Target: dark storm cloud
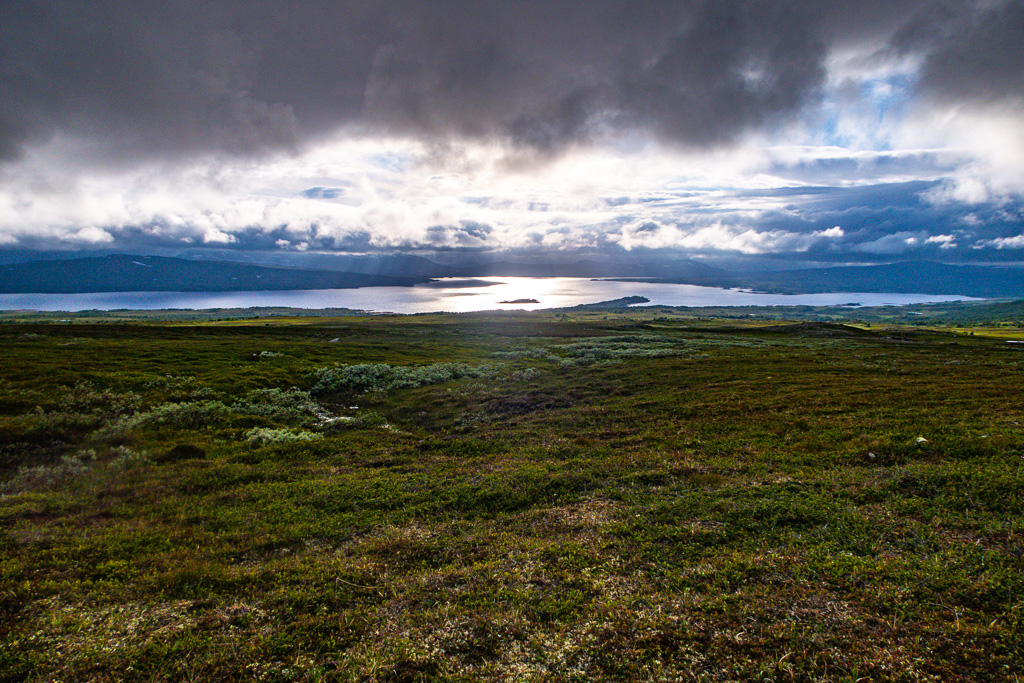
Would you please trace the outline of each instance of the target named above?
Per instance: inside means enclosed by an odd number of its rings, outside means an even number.
[[[1010,102],[1019,106],[1024,98],[1024,47],[1021,42],[1024,37],[1024,0],[1013,0],[990,7],[971,15],[968,19],[956,23],[927,59],[922,72],[921,84],[924,89],[933,96],[956,103],[969,102]]]
[[[1005,47],[1009,36],[1019,36],[1020,2],[971,19],[973,2],[950,0],[843,0],[826,4],[810,0],[591,0],[585,4],[544,0],[324,0],[288,1],[25,0],[5,3],[0,11],[0,158],[12,158],[23,145],[60,133],[95,142],[113,160],[184,155],[207,150],[249,155],[268,149],[290,149],[347,126],[439,140],[474,138],[497,140],[541,152],[556,151],[573,142],[601,140],[614,131],[637,130],[686,147],[726,143],[746,131],[784,123],[817,98],[825,76],[824,60],[830,47],[898,36],[902,47],[929,53],[933,87],[967,96],[986,95],[1012,78],[1021,53]],[[979,46],[997,58],[991,72],[985,58],[961,59]],[[938,39],[953,34],[957,40],[934,52]]]
[[[264,147],[295,144],[296,124],[290,104],[258,100],[249,93],[259,50],[245,44],[239,36],[208,21],[196,10],[196,25],[188,25],[189,10],[166,13],[141,3],[29,2],[7,4],[3,13],[0,45],[1,119],[13,122],[22,132],[21,140],[63,132],[108,143],[112,158],[126,151],[183,152],[211,147],[246,152]]]

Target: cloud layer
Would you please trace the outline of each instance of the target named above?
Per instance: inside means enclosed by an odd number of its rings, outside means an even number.
[[[1024,2],[1017,0],[594,0],[586,3],[486,0],[129,1],[23,0],[0,9],[0,246],[105,245],[120,248],[197,244],[321,249],[410,248],[669,248],[687,251],[833,253],[878,256],[915,252],[966,256],[1018,245],[1024,172]]]
[[[1024,58],[1017,47],[1024,24],[1023,3],[955,0],[840,0],[823,5],[809,0],[595,0],[585,3],[552,3],[545,0],[393,0],[385,4],[360,0],[289,2],[131,0],[108,2],[27,0],[5,5],[1,46],[0,147],[10,154],[27,141],[60,132],[107,139],[121,151],[161,154],[213,148],[241,154],[290,146],[354,125],[419,136],[494,138],[541,149],[638,130],[684,145],[705,146],[733,139],[745,131],[779,125],[822,96],[828,54],[851,47],[868,59],[909,53],[923,60],[922,89],[944,101],[985,103],[1022,97]]]

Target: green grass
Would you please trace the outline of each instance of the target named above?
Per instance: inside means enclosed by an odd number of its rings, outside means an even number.
[[[1024,348],[1005,342],[1020,330],[968,335],[942,329],[697,319],[689,315],[584,312],[279,319],[255,322],[15,323],[0,325],[0,680],[409,681],[423,680],[1018,681],[1024,643],[1024,406],[1019,397]]]

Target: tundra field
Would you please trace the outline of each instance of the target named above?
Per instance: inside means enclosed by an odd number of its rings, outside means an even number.
[[[0,681],[23,681],[1013,681],[1024,678],[1024,349],[1018,325],[967,330],[920,325],[703,319],[670,311],[611,311],[159,321],[4,322],[0,327]]]

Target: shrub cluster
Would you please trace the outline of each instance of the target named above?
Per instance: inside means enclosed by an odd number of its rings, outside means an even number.
[[[327,413],[308,393],[296,388],[286,389],[271,388],[252,391],[230,404],[220,400],[202,400],[164,403],[121,420],[110,427],[107,436],[113,436],[115,432],[129,432],[136,429],[154,426],[166,426],[187,429],[197,429],[226,419],[235,415],[250,415],[261,416],[277,422],[305,424],[318,424],[331,419]]]
[[[9,494],[70,488],[87,480],[95,482],[98,475],[102,478],[104,471],[115,478],[120,473],[150,465],[153,461],[145,451],[138,451],[125,447],[114,447],[111,452],[105,468],[96,469],[97,454],[93,449],[82,450],[74,455],[65,455],[57,463],[20,467],[13,477],[0,485],[0,492]]]
[[[112,449],[113,457],[107,465],[112,469],[126,471],[150,465],[154,462],[146,451],[136,451],[128,447],[120,446]]]
[[[554,361],[566,366],[583,366],[598,363],[613,363],[629,358],[656,358],[679,355],[682,351],[675,342],[656,335],[645,335],[631,336],[621,335],[608,337],[591,338],[572,343],[558,345],[548,348],[533,348],[494,352],[492,357],[511,360],[529,359]]]
[[[679,355],[680,351],[670,342],[656,336],[645,335],[637,337],[620,336],[595,339],[552,347],[564,357],[559,362],[565,365],[589,365],[597,363],[613,363],[629,358],[656,358]]]
[[[511,378],[513,381],[522,382],[531,382],[539,378],[543,374],[538,368],[528,368],[511,373]]]
[[[464,378],[474,378],[491,377],[497,373],[497,367],[489,364],[474,366],[458,363],[439,363],[425,366],[393,366],[386,364],[369,364],[343,365],[321,368],[316,371],[317,382],[311,392],[316,395],[347,393],[363,393],[369,391],[383,391],[432,385]]]
[[[54,465],[22,466],[11,479],[5,483],[0,485],[0,491],[11,494],[35,490],[48,490],[60,487],[64,487],[77,480],[86,472],[87,468],[79,457],[67,455]]]
[[[263,416],[275,421],[322,422],[331,418],[323,408],[314,401],[309,393],[294,387],[290,389],[281,389],[277,388],[254,390],[232,404],[230,409],[239,414]]]
[[[142,399],[135,393],[118,393],[107,390],[98,390],[92,384],[82,382],[70,388],[62,387],[62,396],[54,409],[47,411],[40,405],[32,411],[13,418],[9,424],[18,432],[32,439],[49,438],[67,441],[75,441],[84,433],[98,428],[110,422],[123,419],[137,411]]]
[[[133,392],[118,393],[107,390],[100,390],[90,383],[82,381],[66,391],[61,398],[59,405],[60,411],[71,414],[81,414],[107,418],[127,415],[137,412],[141,403],[141,398]]]
[[[285,429],[261,428],[255,428],[245,433],[245,438],[248,443],[258,446],[274,445],[288,443],[312,441],[323,439],[323,435],[317,433],[305,431],[293,431]]]
[[[549,360],[555,358],[547,349],[541,348],[533,349],[520,349],[508,351],[500,351],[491,353],[492,357],[512,360],[523,359]]]
[[[149,410],[135,415],[120,422],[117,426],[123,429],[130,430],[153,425],[172,426],[182,428],[199,428],[226,417],[232,413],[231,409],[221,401],[204,400],[178,403],[164,403],[156,406]]]
[[[386,428],[389,426],[385,417],[376,411],[365,411],[353,416],[343,416],[336,418],[324,423],[320,428],[327,433],[331,433],[338,432],[350,429],[363,428]]]

